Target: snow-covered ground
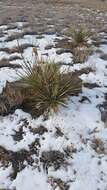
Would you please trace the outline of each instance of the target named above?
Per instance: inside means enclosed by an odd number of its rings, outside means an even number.
[[[101,114],[98,105],[104,101],[104,95],[107,91],[107,61],[101,59],[99,53],[94,53],[89,58],[87,62],[82,64],[77,64],[69,67],[72,71],[77,70],[81,70],[81,68],[91,67],[93,71],[88,74],[83,74],[80,76],[83,81],[92,84],[96,83],[100,87],[89,88],[83,87],[82,93],[70,99],[68,104],[68,108],[60,108],[59,113],[49,117],[49,119],[45,121],[43,120],[42,116],[37,119],[33,119],[28,113],[25,113],[21,110],[16,110],[14,114],[4,117],[0,117],[0,151],[3,146],[7,151],[6,156],[8,161],[9,151],[12,154],[26,149],[27,153],[31,151],[31,146],[34,142],[39,141],[39,144],[35,145],[37,150],[37,154],[33,152],[29,155],[33,160],[32,164],[29,163],[28,159],[23,160],[24,167],[20,169],[15,178],[10,178],[13,172],[12,163],[9,159],[8,164],[4,163],[1,157],[0,160],[0,189],[33,190],[99,190],[107,190],[107,129],[101,119]],[[60,62],[68,63],[72,62],[72,54],[68,53],[64,53],[60,55],[56,55],[55,40],[57,38],[63,38],[56,35],[43,35],[43,38],[39,39],[36,35],[25,35],[23,38],[19,39],[19,44],[33,43],[37,45],[38,49],[38,54],[46,57],[47,53],[51,59]],[[54,165],[51,164],[47,169],[43,169],[43,164],[41,160],[42,153],[45,151],[55,151],[53,150],[63,153],[65,161],[59,168],[55,170]],[[0,90],[1,92],[7,80],[11,82],[12,81],[17,80],[17,69],[1,68],[0,71]],[[17,45],[17,40],[6,42],[4,42],[8,36],[15,32],[14,29],[6,32],[6,25],[0,27],[0,30],[4,31],[5,35],[0,38],[0,47],[13,48]],[[30,59],[32,58],[32,48],[28,47],[23,53],[25,58]],[[21,129],[19,128],[23,128],[22,132],[22,136],[19,141],[14,138],[15,134]],[[9,58],[11,55],[1,50],[0,55],[0,59]],[[46,131],[41,134],[33,132],[41,126],[44,126]],[[64,182],[65,186],[57,183],[52,183],[52,179],[59,179]],[[99,49],[106,53],[107,53],[107,45],[100,45]],[[17,63],[21,64],[22,60],[15,60],[10,63]],[[51,49],[47,50],[44,48],[48,45],[52,45]],[[81,101],[83,97],[87,98],[83,101]],[[16,162],[15,157],[12,161]],[[49,163],[45,163],[47,167]],[[67,149],[69,153],[67,156]],[[19,57],[20,54],[16,53]]]

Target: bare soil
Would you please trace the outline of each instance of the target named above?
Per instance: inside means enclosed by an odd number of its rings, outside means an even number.
[[[94,28],[98,30],[105,29],[107,21],[107,13],[106,15],[107,7],[107,1],[105,0],[95,0],[91,1],[87,0],[1,0],[0,3],[0,24],[7,24],[12,23],[18,21],[29,21],[30,25],[31,28],[32,26],[32,30],[36,29],[37,32],[51,32],[49,33],[58,32],[63,32],[63,30],[71,24],[84,24],[88,26],[89,27]]]

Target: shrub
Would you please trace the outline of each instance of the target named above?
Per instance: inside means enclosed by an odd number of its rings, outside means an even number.
[[[82,84],[80,79],[77,77],[73,75],[70,72],[66,73],[60,71],[60,66],[52,61],[48,61],[50,60],[45,61],[41,59],[36,62],[38,63],[33,66],[30,65],[32,64],[26,64],[24,68],[25,72],[26,73],[21,75],[21,83],[25,90],[25,100],[32,109],[34,113],[39,112],[38,116],[39,115],[45,113],[53,112],[57,112],[60,105],[66,107],[69,96],[78,94],[80,92]]]

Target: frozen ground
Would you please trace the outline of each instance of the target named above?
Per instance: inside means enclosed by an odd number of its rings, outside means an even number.
[[[87,87],[83,87],[82,93],[77,97],[72,97],[68,104],[68,108],[60,108],[59,114],[51,116],[48,120],[43,121],[42,115],[39,119],[33,119],[29,114],[25,113],[21,110],[16,110],[14,114],[4,117],[0,117],[0,189],[13,190],[56,190],[107,190],[107,129],[105,124],[101,120],[101,114],[98,106],[104,101],[104,95],[107,91],[107,61],[100,58],[100,52],[107,53],[107,44],[100,45],[98,48],[100,51],[91,55],[86,63],[69,66],[72,71],[77,70],[81,70],[81,68],[91,67],[93,71],[88,74],[83,74],[80,76],[84,83],[98,84],[92,88]],[[72,63],[72,53],[63,53],[59,55],[56,52],[55,43],[56,39],[62,39],[63,36],[60,37],[55,34],[53,35],[44,35],[40,38],[35,35],[25,35],[18,40],[20,45],[27,44],[37,45],[39,55],[46,57],[47,55],[56,61],[68,64],[68,63]],[[14,54],[20,57],[20,53],[17,52],[13,53],[9,53],[7,49],[14,49],[17,45],[17,40],[13,40],[7,41],[8,36],[14,34],[21,32],[20,28],[23,23],[17,23],[18,29],[7,29],[5,25],[0,27],[3,34],[0,38],[0,59],[3,60],[4,58],[9,60]],[[17,80],[17,69],[5,68],[0,68],[0,90],[1,92],[7,80],[11,82],[12,81]],[[62,161],[58,158],[52,163],[48,159],[43,162],[43,152],[57,151],[62,153],[63,157]],[[33,56],[31,45],[24,49],[23,54],[28,60]],[[16,59],[9,62],[14,63],[22,64],[22,60]],[[42,132],[37,130],[43,128]],[[47,49],[46,46],[52,46]],[[64,68],[69,67],[64,65]],[[16,169],[17,172],[12,171]],[[54,167],[58,164],[58,167]]]

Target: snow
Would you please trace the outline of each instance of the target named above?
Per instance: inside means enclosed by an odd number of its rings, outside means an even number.
[[[6,68],[1,68],[0,71],[0,91],[1,93],[6,84],[6,81],[10,82],[14,81],[18,78],[17,71],[16,73],[17,69],[16,71],[12,69]]]
[[[25,168],[19,172],[15,179],[11,181],[10,175],[12,172],[12,167],[10,164],[7,168],[0,165],[0,188],[14,189],[19,190],[53,190],[51,186],[48,181],[49,177],[59,178],[66,182],[70,185],[70,190],[107,190],[107,154],[99,154],[91,147],[92,140],[96,138],[100,138],[104,143],[107,148],[107,129],[104,124],[101,120],[101,115],[100,111],[97,106],[104,101],[104,93],[107,92],[107,67],[107,62],[99,58],[99,54],[94,54],[89,57],[88,61],[82,64],[77,64],[70,67],[71,71],[83,69],[82,68],[90,67],[94,70],[88,74],[82,74],[80,78],[84,81],[82,82],[95,83],[100,86],[95,88],[91,89],[83,87],[83,92],[77,96],[79,97],[74,97],[69,100],[67,109],[61,107],[58,113],[50,116],[48,120],[44,121],[42,116],[34,120],[29,114],[24,112],[21,110],[16,110],[14,114],[3,117],[0,117],[0,146],[2,146],[6,149],[15,152],[19,151],[23,149],[29,151],[29,145],[34,142],[36,138],[39,138],[41,147],[39,149],[39,158],[43,151],[56,150],[63,152],[67,146],[73,146],[76,150],[68,160],[69,164],[66,168],[62,167],[55,171],[53,167],[49,167],[48,174],[44,171],[40,162],[40,172],[35,165],[30,166],[27,162]],[[56,54],[55,42],[54,42],[56,38],[62,38],[55,35],[43,35],[43,39],[36,39],[36,36],[27,35],[22,39],[19,40],[19,44],[32,43],[36,42],[37,47],[39,56],[49,53],[48,54],[51,59],[59,62],[63,62],[67,63],[72,62],[72,54],[66,53],[59,55]],[[27,120],[32,128],[36,128],[41,125],[45,126],[48,130],[48,132],[42,135],[36,134],[31,133],[30,128],[23,126],[23,137],[20,141],[16,141],[12,138],[16,131],[18,131],[22,124],[24,119],[28,119]],[[0,71],[0,93],[5,85],[6,81],[10,81],[18,80],[17,70],[6,68],[2,68]],[[24,56],[31,61],[32,55],[32,48],[27,48],[24,52]],[[6,42],[5,47],[11,48],[16,46],[16,39],[11,42]],[[56,127],[60,128],[64,135],[57,137],[55,135]],[[100,49],[105,52],[103,53],[107,52],[107,45],[101,46]],[[80,101],[83,96],[87,97],[90,101],[87,100],[81,103]],[[45,50],[46,45],[54,45],[50,50]],[[4,53],[3,56],[1,51],[2,58],[11,56]],[[22,63],[19,59],[18,61],[13,61],[13,65],[16,62],[20,64]],[[6,30],[6,26],[0,26],[2,30]],[[67,68],[66,66],[63,66],[62,69]],[[17,24],[21,27],[21,23]],[[58,190],[57,186],[54,190]],[[0,45],[2,48],[2,41]],[[47,57],[44,55],[45,59]],[[101,162],[99,165],[99,161]]]
[[[10,181],[9,176],[12,170],[11,166],[10,166],[4,170],[5,169],[1,167],[0,170],[0,188],[5,188],[3,187],[8,188],[9,184],[10,186]]]
[[[21,187],[25,189],[23,190],[27,190],[31,189],[34,190],[36,189],[34,188],[43,190],[45,189],[49,190],[49,185],[45,182],[47,182],[47,177],[41,173],[35,170],[31,170],[33,169],[30,167],[26,167],[23,171],[18,174],[17,178],[10,187],[11,188],[17,187],[17,190],[20,190]]]

